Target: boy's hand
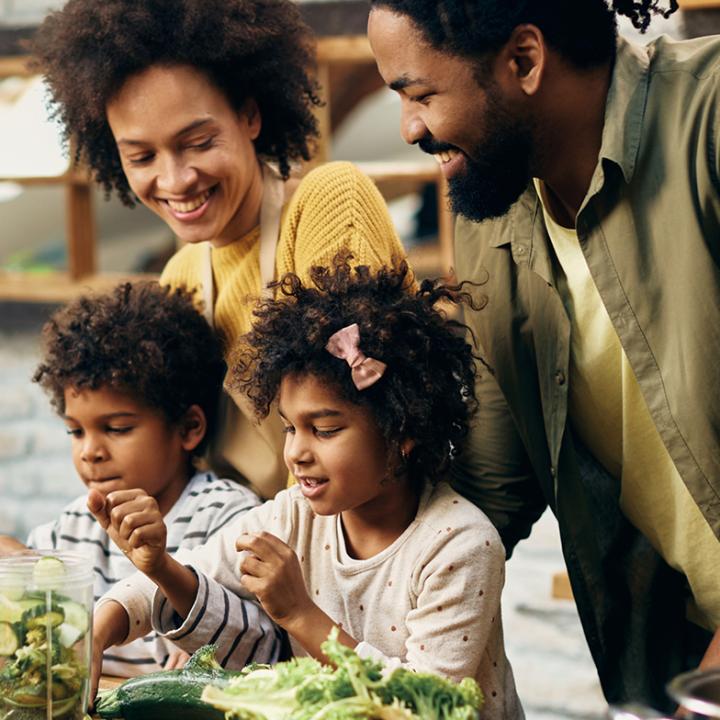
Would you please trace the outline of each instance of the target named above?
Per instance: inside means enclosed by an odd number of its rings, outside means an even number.
[[[166,557],[166,546],[167,530],[155,498],[138,489],[114,491],[105,496],[93,488],[88,494],[87,507],[113,541],[140,571],[152,577],[162,565]]]
[[[27,550],[27,546],[10,536],[4,535],[0,535],[0,557],[23,550]]]
[[[118,603],[112,601],[103,604],[94,612],[93,620],[92,663],[91,676],[90,699],[94,701],[97,691],[102,668],[103,651],[112,646],[123,642],[129,633],[129,618],[124,608]]]
[[[244,533],[236,539],[236,550],[248,552],[240,566],[242,574],[240,581],[245,588],[256,596],[271,619],[281,626],[290,625],[314,609],[315,605],[308,594],[298,559],[294,551],[277,537],[267,532],[262,532],[254,534]]]

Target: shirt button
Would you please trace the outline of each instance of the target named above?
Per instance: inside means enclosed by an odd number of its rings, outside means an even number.
[[[566,377],[564,372],[562,370],[558,370],[555,374],[555,380],[557,384],[557,385],[562,386],[564,385],[566,381]]]
[[[519,256],[523,256],[526,252],[527,248],[521,245],[516,248],[516,254]]]
[[[556,468],[553,466],[551,466],[550,470],[550,474],[552,478],[555,478],[556,476]]]

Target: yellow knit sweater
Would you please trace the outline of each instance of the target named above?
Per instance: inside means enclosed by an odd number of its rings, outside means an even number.
[[[288,272],[295,272],[306,282],[313,265],[328,265],[339,250],[347,248],[352,252],[353,262],[376,268],[397,263],[405,254],[393,226],[383,199],[374,184],[353,165],[347,162],[334,162],[316,168],[303,179],[284,211],[276,254],[275,279]],[[261,294],[259,251],[260,228],[256,227],[238,240],[225,246],[211,249],[212,265],[215,289],[214,322],[230,349],[238,337],[250,330],[253,303]],[[168,263],[161,276],[161,284],[199,289],[205,251],[203,243],[184,246]]]
[[[334,162],[316,168],[302,180],[283,212],[275,266],[275,279],[288,272],[294,272],[307,282],[311,266],[329,264],[339,250],[347,248],[352,252],[354,262],[376,269],[383,265],[396,265],[405,256],[383,199],[374,184],[349,162]],[[220,248],[212,248],[211,257],[215,293],[213,313],[215,326],[225,340],[226,356],[230,353],[237,339],[250,329],[254,302],[261,294],[259,247],[260,228],[256,228],[238,240]],[[270,497],[285,485],[287,474],[282,461],[283,437],[277,420],[270,419],[259,426],[251,423],[251,412],[241,399],[232,395],[239,408],[227,408],[219,449],[220,454],[262,495]],[[168,263],[161,276],[161,283],[195,289],[200,301],[202,275],[207,249],[204,244],[185,245]]]

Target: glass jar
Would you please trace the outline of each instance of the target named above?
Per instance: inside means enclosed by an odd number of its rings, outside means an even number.
[[[0,720],[82,720],[87,710],[91,661],[91,630],[93,599],[93,571],[86,558],[71,553],[39,550],[16,553],[0,559]]]

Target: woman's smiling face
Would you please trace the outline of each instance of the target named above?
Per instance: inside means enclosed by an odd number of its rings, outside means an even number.
[[[206,74],[188,65],[154,65],[128,78],[107,106],[107,118],[117,144],[124,172],[132,190],[143,204],[162,218],[182,241],[192,243],[210,240],[216,245],[224,245],[241,237],[258,223],[262,192],[262,174],[254,146],[261,129],[260,114],[254,101],[249,100],[242,111],[235,111],[222,91],[213,84]]]

